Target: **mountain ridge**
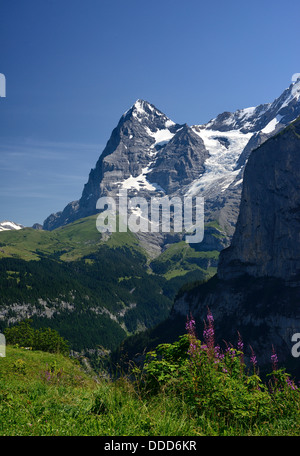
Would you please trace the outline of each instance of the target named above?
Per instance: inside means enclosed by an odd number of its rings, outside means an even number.
[[[207,223],[217,221],[227,233],[227,246],[235,229],[241,193],[244,167],[252,151],[274,134],[282,129],[300,114],[300,79],[290,85],[282,94],[271,103],[266,103],[253,108],[240,109],[233,113],[224,112],[204,125],[177,124],[149,102],[139,99],[120,118],[94,168],[90,171],[88,180],[83,189],[81,198],[68,204],[62,211],[51,215],[44,221],[43,229],[50,230],[87,216],[97,213],[96,202],[102,196],[116,196],[121,188],[126,188],[129,196],[143,196],[148,198],[152,196],[203,196],[205,200],[205,215]],[[161,252],[167,242],[166,237],[159,235],[155,236],[141,236],[145,243],[157,243],[157,253]],[[183,133],[187,136],[183,142]]]
[[[20,224],[7,220],[3,220],[5,221],[0,222],[0,232],[2,231],[19,230],[24,228],[24,226]]]

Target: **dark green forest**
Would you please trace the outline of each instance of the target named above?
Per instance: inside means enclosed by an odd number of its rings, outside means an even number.
[[[79,260],[70,262],[61,261],[57,254],[50,257],[42,256],[39,261],[27,261],[15,258],[0,258],[0,290],[1,294],[0,309],[10,307],[6,314],[6,320],[0,320],[0,328],[2,332],[7,325],[7,318],[18,318],[18,312],[13,305],[28,305],[35,308],[35,313],[31,317],[35,328],[46,326],[55,329],[71,343],[72,349],[79,350],[100,346],[110,349],[116,348],[128,335],[154,326],[167,317],[176,293],[183,284],[199,277],[199,271],[191,271],[184,276],[175,277],[168,280],[163,276],[152,273],[147,264],[147,258],[137,250],[127,247],[110,248],[104,245],[98,251]],[[45,303],[52,312],[52,318],[48,318],[44,313]],[[67,309],[61,306],[61,302],[68,303]]]

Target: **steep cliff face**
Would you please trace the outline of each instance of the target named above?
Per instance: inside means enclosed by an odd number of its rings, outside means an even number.
[[[130,110],[123,114],[106,145],[95,166],[91,171],[87,182],[84,187],[80,200],[71,202],[60,212],[50,215],[44,222],[44,229],[51,230],[79,219],[97,213],[96,205],[97,201],[101,196],[114,195],[118,193],[119,188],[123,187],[134,193],[138,191],[150,193],[158,191],[157,186],[149,184],[145,177],[159,150],[165,142],[170,140],[181,126],[176,124],[151,104],[142,100],[137,100]]]
[[[238,330],[247,344],[252,346],[263,364],[270,362],[271,347],[274,345],[282,361],[290,363],[300,373],[299,361],[291,356],[291,336],[300,331],[300,161],[300,118],[280,133],[252,152],[245,169],[241,203],[236,229],[230,247],[221,252],[217,275],[208,282],[182,294],[175,302],[170,320],[184,319],[191,313],[201,324],[209,307],[215,318],[218,338],[236,343]]]
[[[300,277],[300,119],[279,134],[270,139],[259,148],[252,152],[245,170],[239,217],[230,247],[221,253],[218,274],[221,279],[229,279],[247,274],[256,277],[276,277],[289,281],[297,281]]]
[[[205,147],[203,140],[187,125],[182,126],[165,147],[158,152],[155,167],[148,173],[148,181],[158,183],[164,189],[167,194],[171,194],[192,182],[204,173],[205,169],[205,161],[210,155],[208,151]]]

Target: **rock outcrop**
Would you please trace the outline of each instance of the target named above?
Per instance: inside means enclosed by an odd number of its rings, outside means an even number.
[[[259,148],[252,152],[245,169],[243,187],[239,215],[234,235],[230,247],[221,252],[218,274],[220,278],[225,279],[240,277],[246,274],[256,277],[277,277],[292,283],[298,283],[300,278],[300,119],[285,129],[282,133],[270,139]]]

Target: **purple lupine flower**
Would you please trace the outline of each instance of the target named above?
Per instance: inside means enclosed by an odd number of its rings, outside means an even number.
[[[251,353],[252,353],[250,358],[250,362],[252,363],[254,370],[257,363],[257,359],[255,354],[251,346],[250,345]]]
[[[212,324],[214,321],[213,315],[212,315],[210,311],[208,311],[207,318],[208,322]]]
[[[294,390],[298,388],[297,387],[293,381],[288,377],[287,376],[286,381],[287,383],[290,388]]]
[[[241,337],[240,333],[238,331],[238,339],[237,348],[240,353],[240,355],[241,363],[244,364],[244,353],[243,348],[244,350],[244,344]]]
[[[190,319],[188,316],[187,319],[186,325],[185,327],[187,332],[189,336],[190,344],[188,351],[188,353],[191,357],[195,357],[197,353],[197,345],[196,336],[195,325],[195,321],[191,314]]]
[[[254,354],[253,353],[250,359],[251,363],[254,365],[258,364],[257,363],[256,355]]]
[[[244,347],[244,346],[240,333],[238,333],[238,337],[239,335],[237,346],[238,350],[242,352]]]
[[[236,356],[236,350],[232,348],[230,351],[230,355],[232,359]]]
[[[196,344],[192,343],[191,342],[188,350],[188,354],[192,356],[193,358],[196,354],[197,350]]]
[[[203,333],[204,341],[205,341],[208,348],[211,352],[214,348],[214,328],[213,324],[214,320],[210,310],[208,310],[207,319],[208,324],[204,323],[205,325],[205,327]]]
[[[277,370],[278,358],[273,345],[272,346],[272,352],[271,359],[273,370],[274,371],[276,371]]]
[[[220,346],[216,346],[214,350],[215,356],[218,360],[221,360],[219,361],[223,360],[225,355],[221,352]]]
[[[232,347],[228,346],[227,342],[226,344],[226,348],[225,352],[228,353],[230,352],[231,348]]]
[[[185,326],[186,330],[190,336],[195,336],[195,320],[194,320],[191,315],[190,319],[189,317],[187,317],[187,321]]]
[[[211,341],[214,335],[214,329],[212,328],[206,328],[205,330],[204,328],[203,335],[205,340],[207,341]],[[210,345],[209,343],[208,345]]]

